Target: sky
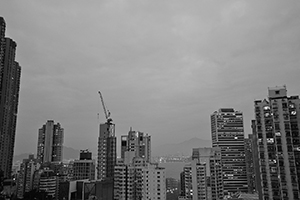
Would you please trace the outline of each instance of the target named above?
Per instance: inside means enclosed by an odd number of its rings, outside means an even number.
[[[210,114],[222,107],[232,107],[243,112],[244,118],[245,135],[251,133],[250,122],[254,115],[253,100],[267,98],[269,87],[286,85],[289,95],[300,95],[300,1],[246,0],[209,1],[205,0],[121,0],[81,1],[75,0],[53,1],[28,0],[24,1],[0,1],[0,15],[6,20],[6,36],[14,39],[17,43],[16,59],[20,64],[22,69],[15,149],[15,154],[28,153],[36,153],[38,129],[50,119],[60,123],[65,131],[64,145],[78,149],[96,149],[99,132],[99,123],[106,122],[98,92],[101,91],[106,105],[116,126],[116,135],[119,141],[121,136],[127,134],[130,128],[150,134],[152,138],[152,147],[170,143],[178,143],[193,138],[210,139]]]

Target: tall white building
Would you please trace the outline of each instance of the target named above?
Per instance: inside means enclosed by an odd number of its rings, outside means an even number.
[[[222,167],[224,190],[224,194],[230,194],[238,192],[243,192],[247,193],[248,191],[246,167],[245,156],[244,133],[243,122],[243,113],[232,108],[220,108],[219,110],[214,112],[211,116],[211,125],[212,147],[221,147],[221,155]]]
[[[37,158],[42,162],[40,163],[55,162],[61,162],[63,158],[63,148],[64,134],[64,130],[59,123],[55,124],[53,120],[48,120],[46,124],[44,124],[39,130],[38,135],[37,154]]]

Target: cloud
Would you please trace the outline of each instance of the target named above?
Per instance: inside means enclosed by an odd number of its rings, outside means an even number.
[[[142,0],[66,1],[10,1],[2,2],[0,10],[7,23],[7,35],[17,41],[17,59],[22,67],[21,89],[16,146],[16,152],[32,150],[35,145],[30,141],[24,141],[27,137],[36,138],[38,128],[50,118],[60,122],[65,129],[66,144],[75,148],[84,148],[98,145],[94,142],[98,136],[98,112],[100,122],[104,120],[97,91],[101,90],[117,125],[117,136],[126,134],[130,126],[153,135],[153,144],[174,143],[193,137],[210,138],[209,115],[220,107],[233,107],[244,112],[246,134],[250,133],[250,120],[253,115],[253,99],[266,97],[267,86],[286,84],[290,92],[297,92],[298,85],[299,63],[300,6],[298,1],[285,2],[281,1],[188,1],[174,0],[158,1]]]

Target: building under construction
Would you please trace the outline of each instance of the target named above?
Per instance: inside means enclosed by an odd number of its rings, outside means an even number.
[[[100,123],[99,127],[98,148],[98,152],[97,173],[97,179],[100,180],[104,180],[111,179],[113,178],[114,168],[116,161],[117,156],[116,151],[116,142],[117,142],[115,134],[115,124],[112,123],[112,119],[110,118],[110,114],[108,110],[106,110],[106,109],[102,95],[100,91],[99,92],[99,93],[104,112],[106,118],[106,122],[104,123]]]

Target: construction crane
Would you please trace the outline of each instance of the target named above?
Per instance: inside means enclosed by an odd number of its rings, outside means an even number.
[[[110,114],[109,110],[107,110],[105,106],[103,97],[100,91],[98,91],[98,92],[100,96],[101,101],[103,108],[106,120],[107,120],[107,123],[109,123],[113,120],[110,118]]]

